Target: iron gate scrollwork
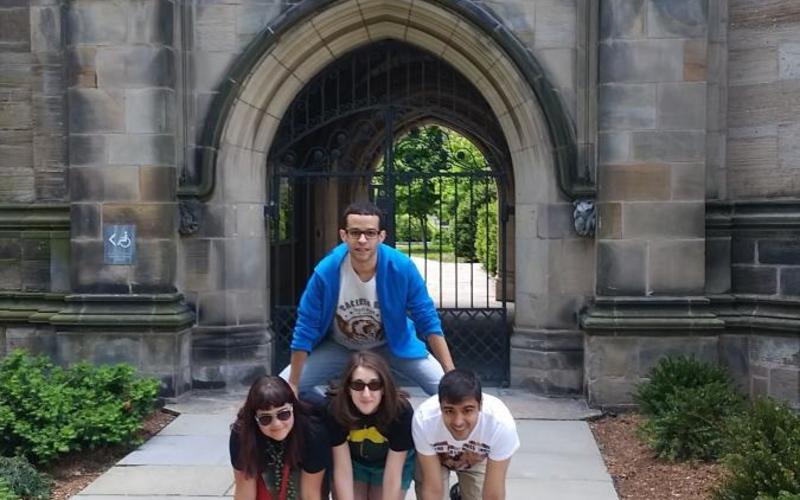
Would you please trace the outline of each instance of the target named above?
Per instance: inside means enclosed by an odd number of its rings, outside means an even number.
[[[474,86],[444,61],[431,54],[401,42],[387,41],[354,51],[338,60],[307,84],[284,115],[268,158],[271,197],[266,210],[270,220],[271,316],[274,335],[273,372],[277,373],[289,362],[289,346],[299,298],[316,262],[338,242],[339,213],[351,200],[369,198],[386,213],[387,241],[410,255],[420,269],[439,312],[456,366],[474,368],[487,385],[506,385],[509,380],[509,332],[506,252],[510,155],[491,109]],[[439,157],[424,168],[414,162],[413,150],[417,147],[436,147]],[[480,149],[480,158],[451,141],[456,131]],[[475,245],[476,234],[482,231],[484,248]],[[410,200],[420,201],[412,210]],[[447,241],[445,234],[458,235]]]

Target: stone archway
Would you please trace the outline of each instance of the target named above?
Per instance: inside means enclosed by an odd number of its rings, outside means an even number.
[[[183,188],[183,195],[207,195],[208,202],[226,206],[236,214],[257,212],[267,197],[266,158],[280,121],[295,96],[310,79],[338,57],[362,45],[386,39],[400,40],[419,47],[449,62],[479,90],[498,119],[510,151],[515,185],[513,196],[515,211],[508,226],[513,238],[508,258],[512,263],[515,255],[535,256],[537,264],[516,270],[514,281],[516,309],[515,324],[533,328],[539,324],[540,298],[548,293],[548,243],[537,236],[536,222],[540,207],[586,191],[572,177],[575,155],[574,133],[562,105],[536,63],[502,26],[489,27],[470,7],[438,1],[384,0],[319,1],[303,3],[303,10],[291,9],[243,54],[227,80],[213,108],[203,140],[205,149],[201,160],[211,174],[194,190]],[[266,274],[268,260],[265,229],[262,218],[237,216],[236,228],[226,229],[224,265],[226,272],[221,288],[246,296],[246,304],[266,303],[269,293]],[[270,321],[263,306],[256,315],[243,311],[247,306],[233,303],[224,315],[235,324],[262,325],[265,332]],[[256,277],[252,269],[266,270]]]

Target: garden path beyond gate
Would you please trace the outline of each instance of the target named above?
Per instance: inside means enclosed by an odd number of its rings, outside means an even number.
[[[387,242],[411,255],[425,279],[438,310],[456,366],[474,369],[488,386],[509,384],[509,325],[506,276],[508,200],[512,182],[509,176],[510,155],[497,120],[478,90],[449,64],[428,52],[400,42],[386,40],[344,55],[307,84],[287,111],[276,134],[267,164],[271,171],[267,215],[270,222],[271,323],[273,335],[273,373],[277,373],[289,362],[289,347],[299,298],[316,263],[338,242],[339,213],[354,199],[371,199],[386,213]],[[419,162],[416,153],[434,150],[433,161]],[[464,147],[465,136],[476,148]]]

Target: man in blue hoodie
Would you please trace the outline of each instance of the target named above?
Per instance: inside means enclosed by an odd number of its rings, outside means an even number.
[[[421,275],[415,265],[407,256],[383,243],[386,236],[382,223],[382,213],[378,207],[368,202],[356,202],[346,208],[339,233],[342,242],[317,264],[301,298],[291,344],[291,362],[281,373],[298,395],[314,398],[313,388],[339,376],[353,351],[364,349],[374,350],[385,357],[393,370],[416,383],[429,395],[436,394],[439,381],[444,373],[455,368],[443,334],[438,314]],[[418,339],[418,332],[427,342]]]

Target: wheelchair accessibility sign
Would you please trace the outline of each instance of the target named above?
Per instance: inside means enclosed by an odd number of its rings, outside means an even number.
[[[104,263],[112,265],[128,265],[133,264],[135,260],[136,238],[136,230],[135,225],[103,225],[104,251]]]

